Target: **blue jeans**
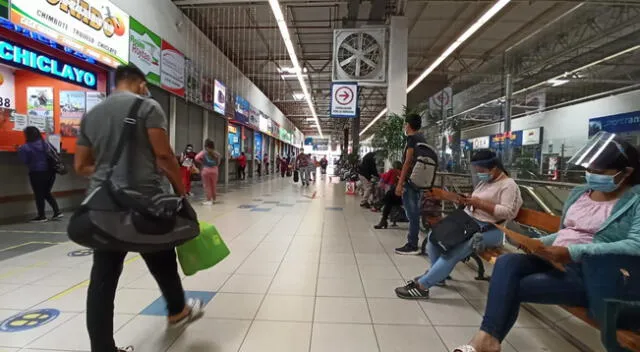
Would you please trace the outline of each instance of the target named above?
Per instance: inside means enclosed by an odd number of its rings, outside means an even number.
[[[422,191],[408,184],[404,186],[404,191],[402,196],[402,200],[406,215],[409,221],[409,229],[407,243],[411,246],[417,248],[419,243],[419,238],[421,215]]]
[[[426,249],[431,262],[431,268],[417,280],[421,286],[428,288],[433,286],[445,280],[451,273],[458,263],[472,254],[474,250],[473,246],[474,238],[460,244],[446,253],[444,253],[440,247],[433,245],[429,240]],[[489,230],[482,233],[482,244],[487,247],[498,247],[503,244],[504,234],[498,229],[489,224],[478,221],[481,226],[490,226]]]
[[[566,266],[567,271],[563,273],[553,267],[544,260],[534,255],[518,254],[506,254],[499,257],[495,264],[491,280],[484,317],[480,329],[502,342],[515,323],[517,319],[521,303],[527,302],[531,303],[552,304],[582,307],[586,307],[588,302],[580,264],[573,263]]]

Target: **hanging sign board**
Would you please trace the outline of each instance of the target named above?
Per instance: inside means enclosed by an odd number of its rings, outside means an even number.
[[[162,88],[181,97],[185,97],[185,58],[183,54],[166,41],[162,41],[161,66],[161,84]]]
[[[640,111],[634,111],[636,112],[631,112],[601,117],[593,118],[589,120],[589,137],[601,131],[604,131],[612,133],[628,133],[640,130]]]
[[[8,0],[0,0],[0,17],[4,18],[8,18]]]
[[[538,128],[523,130],[522,133],[522,144],[523,146],[530,145],[537,145],[541,143],[542,127],[538,127]]]
[[[358,83],[345,83],[341,82],[339,83],[332,83],[331,90],[331,104],[330,111],[331,117],[338,118],[354,118],[357,116],[358,100]]]
[[[160,59],[162,42],[161,38],[146,27],[133,18],[130,18],[130,62],[140,68],[146,76],[148,82],[160,87]]]
[[[11,21],[23,27],[43,34],[61,44],[70,47],[107,65],[113,67],[129,63],[129,15],[107,0],[84,0],[80,1],[58,0],[11,0]]]

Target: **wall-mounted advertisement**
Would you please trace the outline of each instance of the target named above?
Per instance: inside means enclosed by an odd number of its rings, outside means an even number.
[[[130,62],[140,68],[146,76],[149,83],[160,86],[160,66],[162,42],[161,38],[132,17],[130,20]]]
[[[258,133],[254,133],[254,154],[257,160],[262,160],[263,151],[263,141],[262,134]]]
[[[0,66],[0,109],[15,109],[15,80],[14,75],[12,70],[5,66]]]
[[[484,137],[480,137],[472,139],[471,142],[473,146],[473,150],[486,149],[488,149],[490,144],[490,138],[491,137],[488,136]]]
[[[54,104],[53,99],[53,87],[27,87],[27,109],[30,125],[38,128],[41,132],[48,133],[54,133],[54,121],[53,108]]]
[[[55,0],[11,0],[11,21],[25,28],[41,33],[59,43],[72,48],[109,66],[114,67],[129,62],[129,15],[107,0],[85,0],[81,1]]]
[[[226,103],[226,88],[223,83],[215,79],[214,84],[214,111],[220,114],[225,115]]]
[[[214,82],[213,78],[209,77],[203,77],[201,81],[202,84],[201,87],[202,104],[207,107],[213,107],[214,86]]]
[[[265,116],[261,113],[259,117],[259,130],[262,132],[266,134],[270,134],[269,122],[270,120]]]
[[[239,122],[244,124],[248,124],[249,122],[250,106],[249,102],[240,96],[236,96],[235,101],[235,110],[234,119]]]
[[[86,111],[89,111],[106,99],[106,94],[101,92],[87,92],[86,95]]]
[[[161,84],[162,88],[181,97],[185,97],[185,59],[184,55],[169,43],[165,41],[162,41],[161,66]]]
[[[229,125],[228,130],[228,142],[229,148],[228,148],[231,158],[236,158],[240,156],[240,151],[241,147],[240,140],[241,127],[236,126],[232,125]]]
[[[541,144],[542,140],[542,127],[537,128],[524,130],[522,132],[522,144],[523,146],[530,145],[536,145]]]
[[[589,137],[601,131],[604,131],[612,133],[624,133],[640,131],[640,111],[631,112],[589,119]]]
[[[192,59],[185,58],[186,73],[186,99],[197,104],[202,104],[202,84],[200,71]]]
[[[83,117],[86,112],[86,97],[84,91],[60,91],[59,95],[60,103],[60,131],[62,137],[78,137],[80,130],[80,124]]]
[[[280,136],[280,126],[277,122],[270,120],[271,122],[271,135],[276,138],[281,139]]]
[[[249,124],[257,130],[259,129],[259,125],[260,121],[259,120],[260,118],[258,110],[255,109],[255,107],[251,106],[249,116]]]

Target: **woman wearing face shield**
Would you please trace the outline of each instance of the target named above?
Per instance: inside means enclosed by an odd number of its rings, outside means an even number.
[[[556,233],[539,239],[545,246],[536,254],[506,254],[499,257],[494,267],[483,321],[479,331],[468,344],[453,350],[460,352],[496,352],[501,350],[501,343],[516,321],[521,303],[555,304],[589,308],[591,316],[602,323],[605,298],[621,298],[622,291],[628,300],[630,292],[637,292],[638,282],[633,279],[640,262],[640,174],[640,164],[638,152],[633,146],[611,134],[602,132],[597,135],[570,160],[569,164],[586,169],[586,184],[573,190],[565,203],[560,230]],[[547,260],[565,265],[566,273],[556,269]],[[631,279],[624,277],[621,268],[629,269]]]
[[[502,245],[504,240],[504,234],[493,225],[515,218],[523,202],[518,185],[509,176],[501,162],[493,151],[485,150],[476,152],[472,157],[471,163],[480,181],[470,197],[459,197],[458,204],[465,206],[465,210],[480,226],[482,232],[444,253],[440,248],[429,241],[426,249],[431,262],[431,268],[423,275],[410,282],[405,287],[398,287],[395,291],[398,297],[405,299],[428,299],[430,287],[443,284],[454,268],[457,263],[468,257],[476,250],[488,247],[498,247]]]

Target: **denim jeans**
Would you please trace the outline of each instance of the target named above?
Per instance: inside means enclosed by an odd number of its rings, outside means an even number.
[[[419,243],[419,238],[421,215],[422,191],[408,184],[404,188],[402,200],[406,215],[409,221],[409,229],[407,243],[411,246],[417,248]]]
[[[566,272],[559,271],[542,259],[534,255],[518,254],[504,254],[498,258],[494,267],[490,285],[484,317],[480,329],[500,341],[504,339],[517,320],[520,304],[525,302],[534,303],[587,307],[588,302],[580,264],[573,263],[566,266]]]
[[[472,254],[474,250],[473,246],[474,238],[460,244],[446,253],[443,253],[441,248],[434,245],[429,241],[426,250],[431,262],[431,266],[429,270],[417,280],[421,286],[428,288],[433,286],[445,280],[451,273],[458,263]],[[491,226],[490,229],[482,233],[482,244],[487,247],[498,247],[502,245],[504,238],[504,234],[498,229],[489,224],[478,221],[481,226]]]

